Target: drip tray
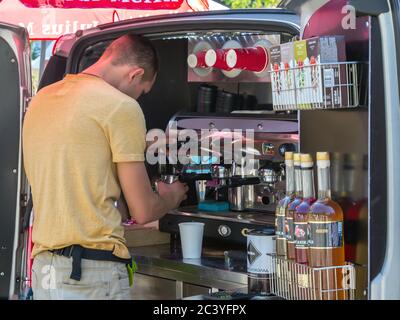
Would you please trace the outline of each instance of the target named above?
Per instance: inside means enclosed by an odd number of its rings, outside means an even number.
[[[195,216],[197,217],[221,220],[228,220],[236,222],[254,223],[265,224],[270,224],[274,225],[275,221],[275,214],[273,211],[269,212],[258,212],[252,211],[236,212],[232,211],[212,212],[202,211],[198,210],[197,206],[189,206],[185,207],[182,207],[169,213],[171,214],[187,216]]]

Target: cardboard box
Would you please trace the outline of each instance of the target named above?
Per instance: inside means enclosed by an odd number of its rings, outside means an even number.
[[[295,73],[293,69],[295,67],[294,50],[294,44],[292,41],[287,43],[281,44],[281,73],[282,93],[284,104],[290,109],[296,109],[296,104],[295,85],[294,80],[295,82]]]
[[[279,108],[283,106],[283,100],[281,94],[281,87],[282,89],[281,80],[280,66],[281,64],[281,47],[282,46],[278,45],[276,46],[272,46],[270,49],[270,70],[272,71],[271,76],[272,95],[273,101],[273,105],[278,107]]]
[[[311,96],[311,101],[312,106],[333,107],[348,106],[348,94],[346,86],[340,86],[346,83],[346,65],[337,65],[337,62],[346,62],[346,48],[344,36],[325,36],[307,39],[307,58],[303,63],[310,67],[306,77],[312,88],[306,93]],[[332,66],[317,66],[321,63],[332,63]]]
[[[298,41],[295,41],[293,46],[295,63],[295,74],[296,96],[297,109],[306,109],[311,105],[306,105],[310,98],[307,98],[309,91],[311,76],[308,71],[311,71],[305,66],[309,65],[308,61],[307,42],[306,40],[302,40]]]
[[[295,77],[297,91],[296,95],[297,103],[299,109],[321,108],[326,108],[345,106],[348,104],[348,94],[346,86],[342,86],[346,81],[346,67],[337,63],[346,61],[346,49],[344,36],[322,36],[294,42],[294,55],[296,68]],[[320,63],[332,63],[332,66],[321,66]]]
[[[346,46],[344,36],[322,36],[298,41],[285,43],[271,48],[270,52],[271,58],[271,71],[276,71],[272,73],[273,103],[286,109],[334,108],[351,105],[350,97],[356,93],[349,92],[350,87],[346,86],[348,81],[346,73],[346,64],[339,65],[338,62],[346,62]],[[325,65],[321,66],[321,64],[333,64],[331,65]]]

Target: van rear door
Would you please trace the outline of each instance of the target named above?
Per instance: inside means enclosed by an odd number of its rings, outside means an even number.
[[[21,195],[26,194],[22,166],[21,139],[22,120],[27,104],[31,98],[30,55],[30,50],[27,30],[23,28],[6,24],[0,23],[0,205],[0,299],[9,299],[14,298],[17,286],[17,281],[22,279],[19,277],[21,262],[18,254],[21,216],[21,208],[24,204],[25,199]]]

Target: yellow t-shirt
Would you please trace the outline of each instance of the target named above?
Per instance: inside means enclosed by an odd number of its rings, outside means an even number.
[[[34,212],[33,237],[34,247],[32,256],[49,249],[57,249],[76,244],[95,249],[112,250],[115,255],[122,258],[129,258],[130,254],[125,244],[124,233],[120,215],[114,204],[119,199],[121,192],[116,167],[117,162],[144,161],[146,125],[143,113],[138,103],[133,99],[119,91],[100,78],[90,75],[80,74],[78,75],[67,75],[65,79],[42,89],[32,100],[24,120],[23,131],[23,149],[25,170],[32,189]]]

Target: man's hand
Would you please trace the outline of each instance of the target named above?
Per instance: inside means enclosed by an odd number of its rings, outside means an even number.
[[[188,187],[186,184],[179,182],[178,181],[171,184],[167,184],[163,182],[159,181],[158,183],[157,181],[157,189],[160,196],[171,203],[171,208],[176,209],[174,208],[178,208],[182,201],[186,200],[187,198]]]
[[[145,224],[159,219],[165,215],[170,210],[175,208],[186,198],[187,186],[180,183],[173,184],[168,186],[166,185],[161,186],[161,193],[158,194],[153,192],[145,166],[143,162],[122,162],[117,164],[117,168],[119,181],[128,206],[131,217],[135,219],[140,224]]]

